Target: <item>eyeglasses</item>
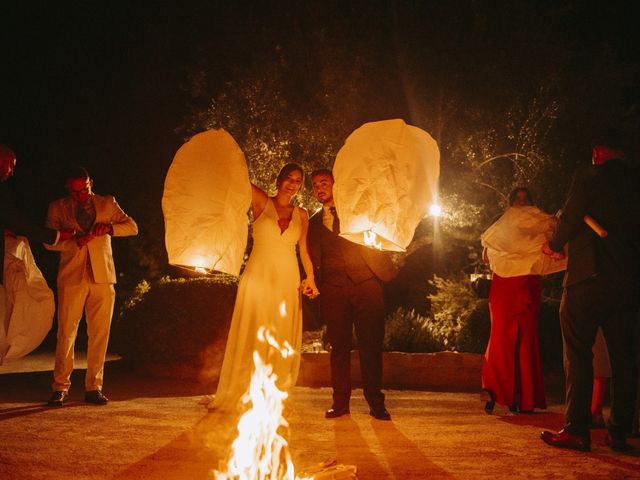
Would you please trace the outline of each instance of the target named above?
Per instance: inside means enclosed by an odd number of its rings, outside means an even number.
[[[68,188],[69,192],[72,194],[76,194],[89,193],[91,187],[91,183],[89,182],[87,182],[83,188],[79,189],[73,189],[69,187]]]

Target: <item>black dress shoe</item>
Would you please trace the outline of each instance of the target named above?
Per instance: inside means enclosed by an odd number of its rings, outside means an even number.
[[[108,402],[108,398],[99,390],[95,390],[91,391],[87,391],[85,394],[85,400],[86,402],[98,405],[106,405]]]
[[[494,393],[490,390],[486,389],[484,389],[485,394],[488,396],[488,400],[486,401],[484,409],[487,414],[491,414],[493,412],[496,402]]]
[[[380,407],[374,408],[371,408],[369,413],[373,417],[378,420],[391,420],[391,416],[384,406]]]
[[[54,391],[51,396],[47,402],[47,405],[53,407],[59,407],[63,406],[63,405],[66,400],[68,396],[68,392],[66,391]]]
[[[576,435],[570,433],[563,429],[556,433],[548,431],[543,431],[540,436],[543,441],[548,444],[555,447],[570,449],[581,451],[590,451],[590,436],[587,434],[586,436]]]
[[[604,439],[605,444],[613,450],[617,452],[626,452],[632,450],[632,445],[628,444],[625,437],[612,436],[608,431]]]
[[[349,407],[343,407],[339,408],[335,407],[332,407],[326,411],[325,414],[325,418],[329,419],[333,418],[337,418],[344,415],[350,414],[350,412]]]

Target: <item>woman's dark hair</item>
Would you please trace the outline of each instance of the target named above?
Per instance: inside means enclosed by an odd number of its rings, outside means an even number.
[[[303,183],[304,181],[304,171],[302,167],[298,164],[294,163],[288,163],[282,167],[276,179],[276,188],[280,188],[282,182],[291,172],[296,171],[300,171],[302,178]]]
[[[531,193],[530,190],[524,187],[518,187],[514,189],[509,193],[508,200],[509,206],[512,206],[516,200],[517,194],[521,192],[525,193],[526,198],[530,205],[534,205],[533,198]]]

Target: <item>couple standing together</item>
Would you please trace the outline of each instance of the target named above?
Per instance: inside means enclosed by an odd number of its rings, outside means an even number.
[[[331,345],[331,377],[334,401],[325,414],[326,418],[335,418],[349,413],[349,402],[351,393],[350,364],[352,330],[355,325],[360,357],[364,395],[370,407],[370,416],[382,420],[390,420],[381,389],[382,373],[382,346],[384,334],[384,305],[382,283],[395,277],[395,269],[388,255],[348,241],[339,236],[339,223],[333,200],[333,175],[329,169],[316,170],[311,176],[314,196],[324,207],[310,218],[304,209],[293,205],[292,201],[303,185],[304,173],[299,165],[291,163],[283,167],[277,177],[277,194],[272,198],[256,186],[252,186],[253,248],[240,282],[216,395],[208,405],[209,409],[235,411],[248,388],[253,370],[253,352],[257,351],[266,362],[272,365],[280,389],[287,390],[295,385],[299,369],[302,332],[301,293],[320,302],[320,311],[327,326],[328,339]],[[271,347],[257,338],[257,332],[262,327],[268,328],[281,345],[288,343],[297,353],[286,357],[274,353]],[[297,244],[306,277],[301,283],[296,250]]]

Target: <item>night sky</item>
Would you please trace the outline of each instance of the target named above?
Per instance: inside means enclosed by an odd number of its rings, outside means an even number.
[[[257,74],[276,49],[286,61],[290,76],[288,104],[304,109],[313,93],[321,88],[332,61],[366,63],[367,80],[361,87],[361,102],[349,119],[355,127],[359,123],[398,116],[414,124],[452,128],[451,123],[435,122],[435,112],[421,106],[451,94],[458,103],[476,111],[477,122],[492,115],[491,109],[536,91],[548,79],[560,76],[567,107],[567,115],[560,119],[555,134],[565,150],[578,151],[590,133],[586,125],[583,139],[569,131],[588,116],[637,116],[640,69],[638,15],[629,2],[577,2],[472,1],[464,2],[373,1],[335,2],[88,2],[2,2],[0,9],[0,47],[2,67],[0,94],[0,142],[11,146],[18,155],[18,166],[12,182],[16,197],[24,202],[25,211],[37,221],[43,221],[48,201],[63,195],[64,165],[84,164],[94,177],[96,193],[112,193],[142,227],[138,242],[161,240],[160,200],[164,176],[175,151],[181,144],[190,115],[244,76]],[[206,81],[195,94],[192,73],[206,71]],[[348,76],[349,69],[342,65],[334,74]],[[630,118],[631,130],[637,126],[637,119]],[[600,58],[608,59],[605,65],[594,64]]]

